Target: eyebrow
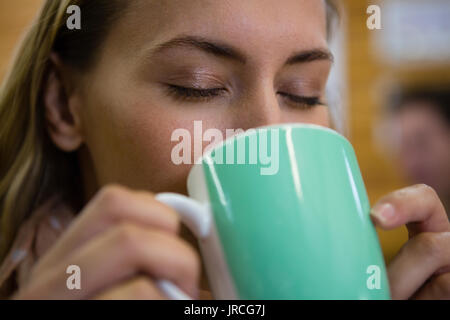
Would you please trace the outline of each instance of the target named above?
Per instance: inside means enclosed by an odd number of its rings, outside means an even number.
[[[193,48],[198,49],[212,55],[236,61],[243,64],[247,62],[245,55],[237,49],[229,45],[198,36],[180,36],[158,45],[154,48],[153,53],[159,53],[166,50],[181,47]],[[334,58],[331,52],[327,49],[316,48],[308,50],[301,51],[294,54],[288,58],[285,64],[290,65],[321,60],[326,60],[333,62]]]

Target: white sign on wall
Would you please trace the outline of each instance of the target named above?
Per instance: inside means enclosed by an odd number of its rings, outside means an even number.
[[[381,7],[382,21],[382,29],[373,33],[376,53],[382,59],[390,63],[398,64],[402,64],[414,62],[450,62],[450,0],[385,0],[376,2]]]

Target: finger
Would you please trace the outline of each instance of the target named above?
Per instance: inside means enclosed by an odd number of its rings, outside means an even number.
[[[48,299],[85,299],[101,291],[105,290],[110,286],[125,280],[137,274],[144,273],[155,279],[165,279],[171,281],[182,290],[192,297],[196,297],[200,270],[200,264],[198,255],[192,247],[178,237],[163,231],[145,229],[129,224],[122,224],[105,233],[100,235],[84,246],[78,249],[63,262],[51,267],[40,274],[33,286],[28,288],[22,295],[32,299],[39,298],[48,293]],[[67,275],[66,268],[70,265],[78,265],[81,271],[81,290],[68,290],[66,286]]]
[[[390,282],[391,295],[393,299],[406,299],[412,296],[418,288],[420,288],[436,271],[449,265],[450,263],[450,232],[430,233],[425,232],[418,235],[411,239],[405,244],[397,255],[392,261],[388,267],[388,274]]]
[[[94,297],[93,299],[98,300],[160,300],[167,299],[162,292],[160,292],[154,282],[146,276],[139,276],[106,290],[100,294]]]
[[[424,184],[418,184],[413,186],[398,190],[387,195],[380,199],[371,211],[371,216],[375,224],[384,229],[391,229],[396,228],[404,224],[407,226],[410,238],[422,232],[439,232],[450,231],[450,224],[443,205],[436,193],[432,188]]]
[[[125,222],[132,223],[148,227],[157,228],[175,234],[179,231],[179,215],[171,208],[154,199],[150,193],[132,191],[123,187],[115,185],[111,185],[104,188],[98,193],[80,214],[67,231],[66,231],[58,242],[58,246],[53,247],[43,258],[36,268],[36,272],[40,270],[40,266],[47,266],[55,264],[63,259],[68,254],[94,237],[108,229],[112,226]]]
[[[450,300],[450,273],[445,273],[445,274],[434,277],[428,282],[414,295],[413,299],[422,300],[439,300],[437,299],[446,300]]]

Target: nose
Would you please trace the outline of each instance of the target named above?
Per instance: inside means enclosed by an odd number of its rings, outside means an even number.
[[[274,90],[273,85],[269,84],[263,84],[243,93],[237,108],[237,116],[236,120],[238,127],[247,130],[247,129],[265,126],[277,124],[281,123],[282,119],[282,115],[276,93]]]

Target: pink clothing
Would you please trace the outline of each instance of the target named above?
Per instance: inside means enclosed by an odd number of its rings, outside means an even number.
[[[75,215],[72,209],[62,202],[58,196],[54,196],[47,201],[36,210],[21,226],[9,252],[0,266],[0,298],[8,298],[8,293],[11,289],[11,285],[16,289],[21,288],[27,281],[33,266],[40,257],[52,246],[74,218]]]

